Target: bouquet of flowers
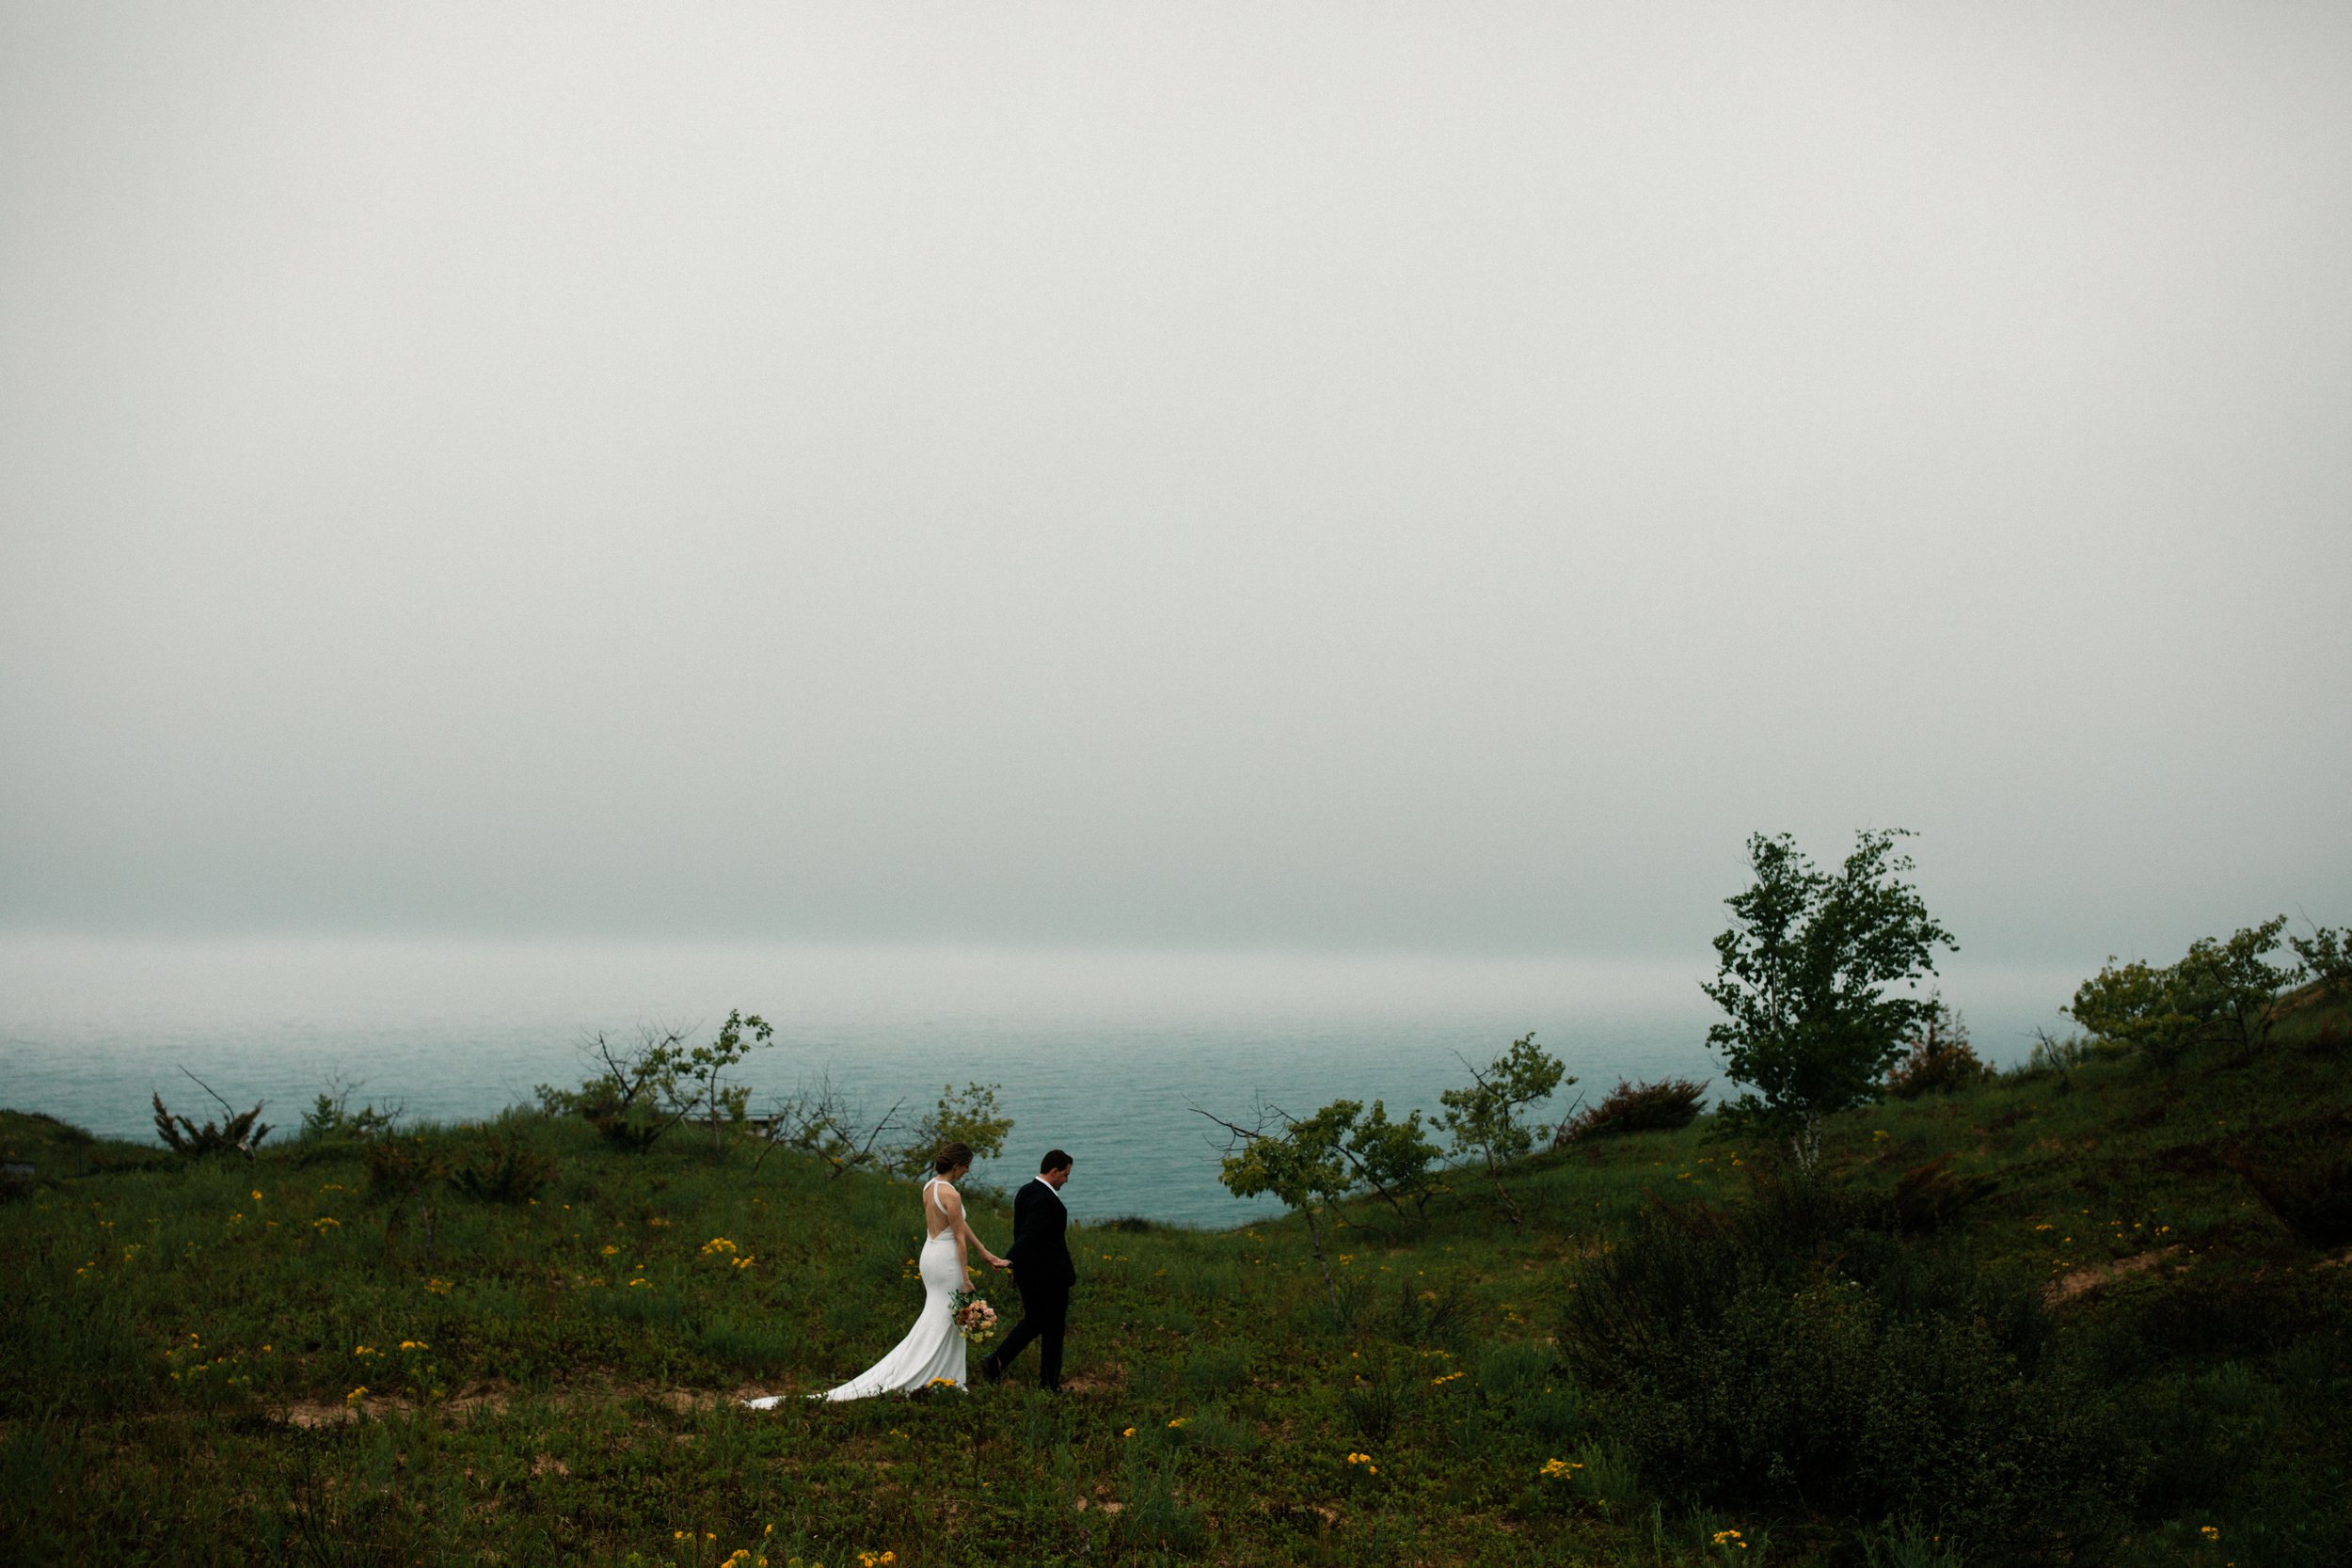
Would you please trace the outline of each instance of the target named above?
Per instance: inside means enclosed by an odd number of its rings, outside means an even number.
[[[952,1299],[951,1317],[958,1330],[969,1344],[976,1346],[984,1344],[996,1334],[999,1325],[997,1313],[985,1297],[973,1291],[958,1291]]]

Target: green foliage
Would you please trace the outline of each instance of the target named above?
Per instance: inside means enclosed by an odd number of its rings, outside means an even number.
[[[2331,988],[2352,987],[2352,927],[2340,928],[2315,927],[2311,938],[2290,937],[2285,940],[2313,978]]]
[[[1403,1402],[1402,1380],[1391,1355],[1377,1353],[1369,1359],[1359,1357],[1351,1363],[1348,1379],[1340,1389],[1341,1402],[1351,1434],[1370,1444],[1387,1442],[1396,1432]]]
[[[772,1041],[773,1028],[756,1014],[748,1015],[732,1010],[709,1043],[689,1047],[684,1030],[641,1029],[634,1044],[623,1044],[597,1033],[583,1049],[594,1070],[578,1090],[565,1090],[542,1083],[534,1092],[541,1109],[550,1115],[576,1114],[587,1120],[612,1148],[643,1154],[673,1128],[700,1112],[707,1125],[713,1150],[719,1148],[723,1129],[744,1122],[750,1090],[748,1085],[727,1082],[730,1071]]]
[[[1327,1106],[1307,1119],[1283,1122],[1276,1132],[1248,1132],[1220,1162],[1220,1181],[1238,1198],[1270,1194],[1291,1209],[1302,1212],[1338,1199],[1353,1183],[1353,1173],[1339,1147],[1350,1122],[1351,1101]]]
[[[1886,1526],[1882,1530],[1864,1532],[1861,1539],[1867,1568],[1967,1568],[1969,1559],[1958,1541],[1914,1520]]]
[[[2088,1052],[2061,1078],[2015,1076],[1831,1119],[1816,1182],[1775,1184],[1764,1152],[1707,1121],[1512,1167],[1527,1224],[1509,1227],[1476,1195],[1314,1209],[1331,1275],[1363,1308],[1341,1325],[1294,1214],[1214,1233],[1171,1224],[1073,1228],[1081,1273],[1065,1395],[1055,1401],[1010,1383],[960,1394],[744,1412],[733,1395],[818,1390],[867,1364],[906,1329],[918,1210],[905,1184],[742,1137],[617,1153],[578,1115],[260,1150],[254,1161],[186,1161],[0,1111],[0,1153],[41,1176],[0,1218],[10,1306],[0,1325],[0,1561],[163,1563],[514,1561],[593,1564],[851,1563],[891,1550],[899,1563],[1444,1563],[1765,1561],[1789,1568],[2047,1561],[2057,1523],[2074,1562],[2331,1568],[2351,1532],[2352,1275],[2290,1230],[2232,1165],[2233,1150],[2279,1172],[2342,1146],[2352,1080],[2329,1053],[2278,1048],[2160,1077]],[[430,1203],[436,1185],[370,1193],[366,1144],[453,1171],[479,1158],[492,1131],[562,1162],[534,1203]],[[1599,1310],[1623,1348],[1589,1369],[1565,1322],[1599,1269],[1630,1270],[1654,1309]],[[1946,1186],[1978,1195],[1919,1233],[1914,1209]],[[1003,1203],[975,1190],[972,1222],[992,1242],[1006,1233]],[[2302,1008],[2294,1031],[2325,1034],[2352,1008]],[[1392,1410],[1349,1396],[1358,1376],[1389,1382]],[[1902,1507],[1926,1474],[1950,1504]]]
[[[1316,1210],[1340,1198],[1357,1180],[1342,1145],[1361,1108],[1350,1101],[1338,1101],[1301,1120],[1274,1110],[1275,1130],[1247,1129],[1226,1123],[1234,1139],[1220,1165],[1220,1181],[1238,1198],[1269,1194],[1304,1218],[1331,1307],[1340,1309],[1340,1295],[1330,1274]]]
[[[2191,1047],[2211,1041],[2235,1045],[2243,1053],[2265,1042],[2275,1021],[2274,1004],[2281,990],[2303,976],[2301,968],[2273,964],[2267,957],[2280,947],[2285,915],[2237,931],[2226,941],[2201,937],[2177,963],[2159,968],[2139,960],[2120,964],[2112,956],[2097,976],[2083,982],[2066,1011],[2094,1037],[2143,1053],[2159,1068],[2170,1069]]]
[[[560,1171],[556,1160],[534,1150],[519,1131],[511,1129],[505,1132],[486,1131],[473,1156],[449,1172],[450,1185],[463,1196],[480,1202],[527,1203],[534,1199],[555,1180]]]
[[[2033,1291],[1870,1233],[1847,1202],[1804,1183],[1731,1211],[1649,1212],[1616,1248],[1588,1269],[1568,1299],[1563,1347],[1604,1402],[1608,1429],[1630,1448],[1652,1490],[1689,1491],[1720,1506],[1826,1508],[1848,1517],[1925,1517],[2014,1561],[2062,1558],[2093,1536],[2130,1491],[2129,1446],[2113,1403],[2045,1354],[2048,1332]]]
[[[964,1142],[973,1149],[976,1162],[998,1157],[1014,1124],[1013,1117],[1003,1115],[996,1097],[1002,1085],[969,1083],[961,1092],[945,1085],[938,1104],[915,1124],[907,1142],[892,1153],[890,1166],[903,1175],[918,1175],[930,1169],[937,1150],[951,1142]]]
[[[1894,991],[1934,973],[1933,949],[1956,945],[1904,878],[1913,863],[1896,847],[1901,830],[1858,832],[1854,848],[1835,875],[1818,870],[1788,835],[1753,835],[1747,845],[1755,883],[1727,901],[1735,923],[1714,940],[1719,973],[1701,987],[1727,1016],[1708,1030],[1708,1043],[1723,1053],[1730,1078],[1752,1086],[1736,1109],[1792,1135],[1801,1164],[1817,1159],[1822,1118],[1876,1099],[1884,1073],[1931,1009],[1929,1000]]]
[[[1609,1095],[1563,1123],[1554,1138],[1555,1148],[1581,1142],[1646,1132],[1676,1131],[1690,1125],[1699,1116],[1707,1082],[1672,1078],[1637,1085],[1622,1079]]]
[[[372,1199],[398,1202],[418,1196],[448,1173],[447,1150],[441,1142],[420,1133],[402,1135],[389,1133],[366,1140],[360,1147],[362,1164],[368,1178],[367,1191]]]
[[[398,1117],[398,1111],[380,1111],[370,1102],[355,1112],[349,1109],[348,1100],[360,1085],[339,1083],[317,1095],[311,1108],[304,1112],[297,1136],[301,1143],[313,1146],[334,1142],[365,1140],[389,1132]]]
[[[1523,1112],[1549,1099],[1559,1088],[1578,1082],[1565,1074],[1564,1063],[1536,1046],[1533,1033],[1518,1038],[1483,1070],[1469,1063],[1474,1081],[1469,1085],[1441,1091],[1439,1123],[1451,1134],[1455,1154],[1478,1157],[1513,1221],[1520,1218],[1520,1210],[1500,1179],[1505,1164],[1527,1154],[1534,1147],[1535,1132],[1522,1117]]]
[[[1440,1150],[1427,1136],[1422,1114],[1417,1108],[1400,1121],[1390,1120],[1383,1101],[1375,1099],[1369,1111],[1353,1117],[1341,1148],[1361,1183],[1397,1212],[1408,1199],[1420,1212],[1435,1192],[1434,1168]],[[1352,1106],[1354,1102],[1341,1101],[1338,1105]]]

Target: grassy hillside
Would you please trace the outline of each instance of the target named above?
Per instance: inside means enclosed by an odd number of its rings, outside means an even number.
[[[608,1152],[582,1122],[521,1117],[365,1152],[348,1138],[190,1165],[19,1112],[0,1114],[0,1155],[36,1167],[0,1204],[0,1551],[21,1562],[616,1563],[930,1564],[1152,1562],[1451,1563],[2337,1563],[2352,1539],[2347,1150],[2352,1106],[2352,1022],[2342,1004],[2312,1003],[2253,1057],[2090,1061],[1840,1117],[1819,1182],[1798,1182],[1770,1150],[1698,1126],[1540,1156],[1510,1177],[1527,1222],[1514,1227],[1467,1178],[1417,1218],[1351,1202],[1335,1235],[1342,1300],[1334,1312],[1295,1221],[1210,1234],[1128,1223],[1082,1229],[1069,1396],[1010,1386],[752,1415],[732,1395],[821,1387],[872,1361],[911,1320],[919,1214],[912,1187],[677,1132],[643,1156]],[[421,1152],[496,1177],[497,1139],[556,1163],[536,1198],[475,1198],[408,1165]],[[983,1233],[1007,1236],[1003,1209],[980,1202]]]

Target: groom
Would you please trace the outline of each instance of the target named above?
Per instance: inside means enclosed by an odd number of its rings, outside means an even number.
[[[1041,1343],[1040,1386],[1058,1392],[1069,1297],[1076,1276],[1065,1238],[1068,1214],[1058,1194],[1072,1173],[1073,1157],[1057,1148],[1044,1154],[1039,1177],[1019,1191],[1014,1201],[1014,1235],[1007,1255],[1023,1304],[1023,1319],[997,1350],[982,1359],[979,1370],[993,1383],[1033,1338]]]

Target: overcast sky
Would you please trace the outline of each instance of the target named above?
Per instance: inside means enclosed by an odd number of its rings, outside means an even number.
[[[1864,825],[1913,827],[1922,889],[1975,957],[2165,950],[2280,910],[2352,921],[2352,7],[2298,5],[1597,6],[137,6],[0,3],[0,927],[110,932],[443,931],[1610,952],[1704,951],[1753,830],[1788,830],[1828,860]]]

